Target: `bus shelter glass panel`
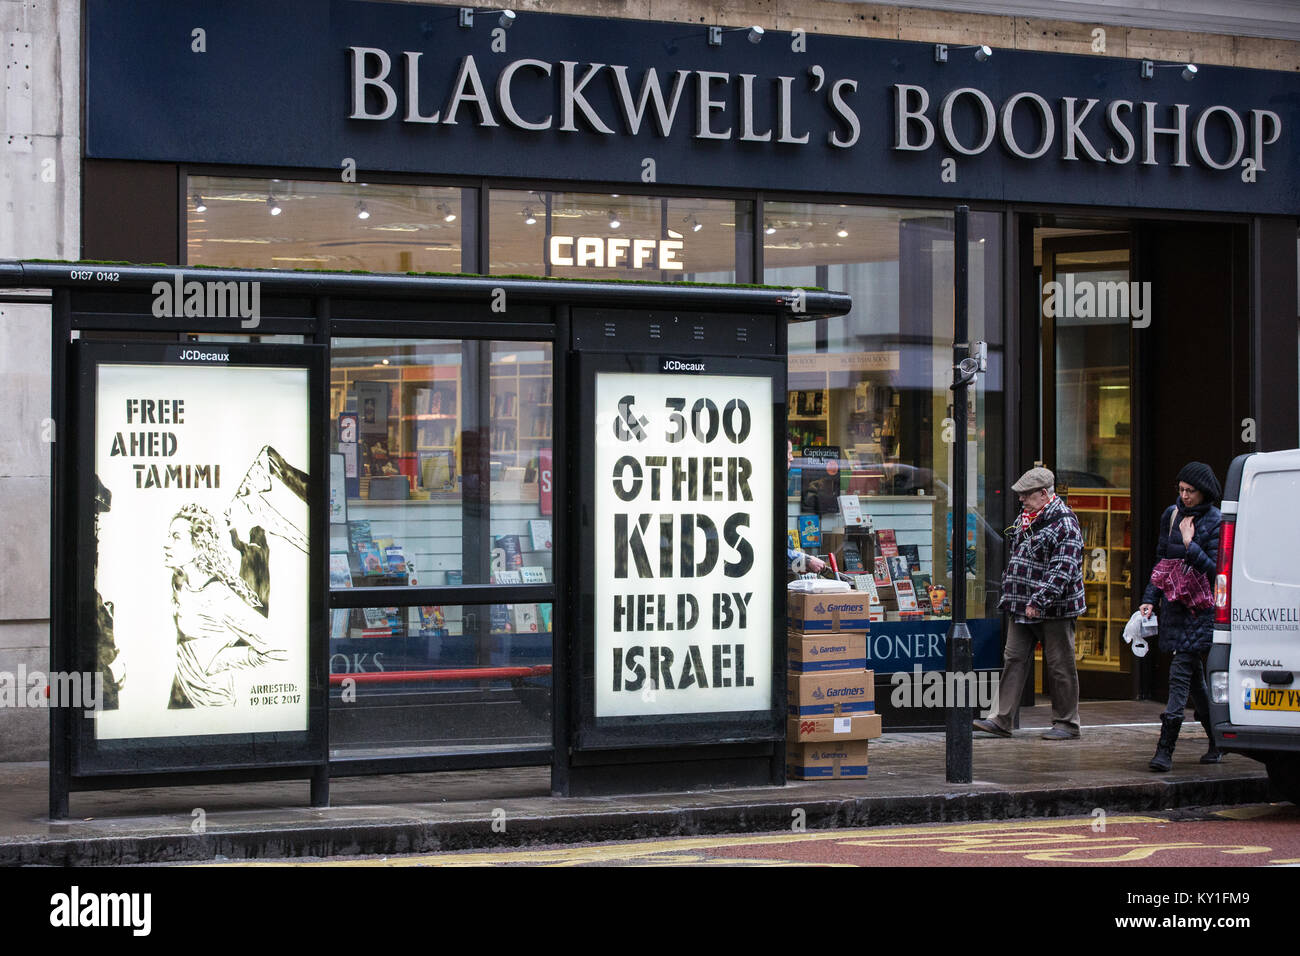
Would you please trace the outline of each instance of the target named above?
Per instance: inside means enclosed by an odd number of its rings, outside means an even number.
[[[551,343],[497,342],[491,344],[489,370],[491,398],[490,433],[490,486],[491,582],[502,584],[543,584],[553,582],[553,377]],[[549,630],[549,622],[522,619],[512,622],[518,630]]]
[[[519,603],[496,605],[435,605],[332,609],[330,651],[330,746],[331,758],[436,754],[460,750],[550,744],[552,637],[547,631],[517,633],[511,626],[518,619],[551,620],[551,604]]]

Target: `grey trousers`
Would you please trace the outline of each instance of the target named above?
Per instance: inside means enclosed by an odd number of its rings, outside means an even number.
[[[1045,619],[1030,625],[1009,621],[997,707],[987,718],[1007,732],[1013,728],[1014,718],[1025,683],[1031,672],[1033,662],[1032,655],[1035,644],[1041,640],[1050,683],[1053,725],[1077,734],[1079,730],[1079,686],[1075,660],[1075,618]]]

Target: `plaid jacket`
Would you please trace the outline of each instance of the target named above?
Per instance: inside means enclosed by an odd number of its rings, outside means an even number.
[[[1077,518],[1061,498],[1055,498],[1025,532],[1017,525],[1011,534],[1009,561],[1003,576],[1000,607],[1014,614],[1023,614],[1031,604],[1040,610],[1043,618],[1074,618],[1087,611],[1082,573],[1083,541]]]

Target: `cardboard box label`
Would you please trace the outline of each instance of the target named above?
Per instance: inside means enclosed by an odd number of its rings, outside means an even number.
[[[796,779],[833,779],[866,777],[868,773],[868,742],[864,740],[847,740],[838,742],[788,745],[786,763],[787,775]]]
[[[864,740],[879,737],[883,731],[880,714],[871,713],[843,717],[789,718],[787,725],[787,742],[792,743],[809,743],[838,740]]]
[[[865,631],[869,628],[869,600],[866,594],[854,591],[831,593],[814,593],[793,591],[788,593],[787,621],[790,629],[805,632]]]
[[[871,670],[822,670],[810,673],[791,673],[788,678],[787,700],[789,716],[805,717],[812,716],[840,716],[874,712],[874,674]]]
[[[866,666],[866,634],[862,632],[848,632],[828,634],[809,634],[796,632],[788,634],[788,647],[789,669],[792,673],[804,673],[840,670],[864,670]]]

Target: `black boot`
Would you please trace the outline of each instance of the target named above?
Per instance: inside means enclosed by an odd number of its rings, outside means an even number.
[[[1208,740],[1208,748],[1206,752],[1200,759],[1200,764],[1216,764],[1221,762],[1223,754],[1217,747],[1208,719],[1201,718],[1200,722],[1206,733]]]
[[[1167,772],[1172,768],[1172,756],[1183,720],[1183,715],[1173,717],[1162,715],[1161,720],[1162,726],[1160,739],[1155,754],[1149,763],[1150,769],[1154,771]]]

